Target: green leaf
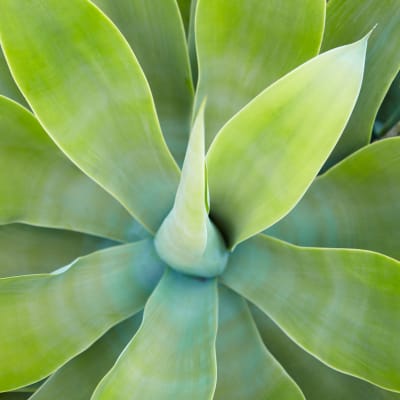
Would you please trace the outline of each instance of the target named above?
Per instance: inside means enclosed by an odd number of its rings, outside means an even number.
[[[64,366],[49,378],[46,382],[31,398],[31,400],[89,400],[99,382],[110,369],[126,345],[132,338],[139,326],[143,315],[141,313],[121,323],[108,332],[87,350],[79,355]]]
[[[205,97],[207,97],[206,119],[206,147],[208,147],[223,124],[259,93],[280,77],[318,53],[322,37],[325,13],[325,0],[271,0],[267,1],[251,0],[199,0],[197,10],[195,31],[199,71],[199,79],[196,97],[196,107],[198,108]],[[239,134],[244,135],[248,131],[244,131]]]
[[[229,245],[233,246],[274,223],[290,211],[308,188],[337,141],[350,115],[360,89],[367,41],[367,37],[358,42],[325,53],[304,64],[269,87],[244,108],[222,128],[212,145],[207,156],[212,217],[228,238]]]
[[[337,146],[326,163],[327,168],[370,142],[373,124],[379,107],[390,85],[400,68],[400,5],[398,0],[331,0],[328,5],[325,33],[322,49],[327,50],[353,41],[364,35],[376,25],[376,28],[371,35],[366,59],[365,76],[361,92],[352,116]]]
[[[11,75],[2,50],[0,46],[0,94],[8,97],[16,101],[25,106],[26,102],[24,98],[15,83]]]
[[[177,1],[180,11],[185,30],[187,33],[188,31],[190,21],[190,17],[192,0],[177,0]]]
[[[16,103],[4,97],[0,96],[0,200],[0,224],[15,222],[22,222],[34,225],[78,231],[123,241],[137,239],[144,236],[145,231],[118,202],[71,163],[58,149],[32,114]]]
[[[113,368],[101,382],[94,393],[93,400],[112,399],[123,399],[192,400],[204,400],[211,399],[215,388],[216,376],[215,344],[217,329],[217,294],[215,279],[203,280],[193,278],[168,270],[153,293],[145,307],[143,323],[135,337],[122,354]]]
[[[50,272],[58,268],[71,262],[78,257],[109,246],[115,243],[104,239],[75,232],[33,227],[28,225],[18,224],[10,224],[8,225],[0,226],[0,277],[6,277],[19,275],[34,274]]]
[[[263,235],[259,235],[239,246],[231,256],[222,280],[225,284],[245,297],[260,308],[268,315],[299,345],[333,368],[356,376],[389,390],[400,391],[400,353],[398,349],[398,337],[395,333],[400,331],[400,263],[381,254],[360,250],[304,248],[294,246]]]
[[[88,1],[74,0],[63,2],[56,0],[32,0],[23,7],[13,0],[1,0],[0,5],[0,35],[3,49],[17,83],[42,124],[61,148],[83,171],[116,197],[140,222],[154,232],[171,207],[179,178],[179,171],[163,139],[150,90],[139,64],[124,38],[98,8]]]
[[[291,377],[298,383],[305,395],[307,400],[353,400],[357,399],[374,400],[400,400],[400,393],[390,392],[369,383],[348,375],[343,374],[329,367],[312,356],[298,346],[263,313],[254,306],[251,310],[260,332],[267,347],[282,365]]]
[[[31,393],[21,393],[12,392],[8,393],[0,393],[0,400],[24,400],[28,399],[31,395]]]
[[[217,351],[218,378],[214,400],[228,400],[261,399],[275,400],[289,399],[305,399],[298,387],[266,349],[257,331],[246,303],[243,299],[222,286],[219,289],[219,324],[216,347]]]
[[[268,234],[299,245],[308,246],[358,248],[376,251],[400,259],[399,233],[400,219],[400,158],[400,137],[379,141],[362,149],[344,160],[315,180],[304,197],[288,216],[268,230]]]
[[[204,121],[204,102],[194,122],[185,158],[180,181],[172,210],[163,222],[155,238],[155,245],[158,253],[168,265],[180,271],[190,274],[210,277],[220,274],[224,269],[228,255],[222,237],[209,219],[206,200],[207,196],[207,172],[205,168]]]
[[[0,316],[1,320],[0,353],[0,364],[2,368],[0,376],[0,392],[28,385],[49,375],[72,358],[84,350],[114,325],[134,314],[141,309],[160,276],[163,265],[155,253],[152,242],[147,240],[132,244],[119,246],[83,257],[73,263],[50,274],[34,275],[0,279]]]
[[[193,88],[187,44],[180,14],[175,0],[93,0],[97,5],[112,19],[130,44],[145,74],[150,86],[161,125],[167,143],[177,161],[182,164],[189,136],[193,99]],[[190,7],[190,2],[186,1],[186,10]],[[180,6],[185,2],[181,1]]]

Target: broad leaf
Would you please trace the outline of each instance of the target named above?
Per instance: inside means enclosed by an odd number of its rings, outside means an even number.
[[[179,178],[179,171],[163,139],[148,84],[136,58],[120,33],[98,8],[88,1],[74,0],[63,2],[56,0],[32,0],[23,6],[13,0],[1,0],[0,5],[0,33],[3,49],[18,85],[42,124],[65,153],[86,173],[117,198],[131,213],[151,231],[155,231],[171,207]]]
[[[208,147],[221,126],[255,96],[283,75],[318,53],[322,37],[325,13],[325,0],[271,0],[267,1],[251,0],[199,0],[197,10],[195,31],[199,69],[199,79],[195,105],[199,107],[204,98],[207,97],[206,118],[206,143]],[[243,131],[240,135],[245,135],[248,131]]]
[[[269,87],[231,119],[220,131],[207,155],[211,204],[211,215],[228,237],[229,245],[233,246],[271,225],[288,213],[302,196],[311,183],[337,141],[351,113],[361,85],[367,40],[365,37],[358,42],[331,51],[321,55],[304,64]]]
[[[327,162],[326,167],[334,164],[361,147],[369,143],[373,125],[378,109],[390,85],[400,68],[400,5],[398,0],[331,0],[328,4],[326,26],[322,49],[327,50],[353,41],[364,35],[376,26],[370,38],[366,61],[364,83],[358,101],[350,120],[337,146]]]
[[[400,262],[377,253],[359,250],[337,249],[300,248],[263,235],[259,235],[239,246],[230,258],[228,266],[222,278],[223,282],[255,304],[271,317],[286,333],[302,347],[330,366],[374,383],[386,389],[400,391],[400,357],[398,337],[395,333],[400,331]]]
[[[159,278],[163,266],[154,251],[152,242],[147,240],[132,244],[119,246],[83,257],[73,263],[50,274],[34,275],[0,279],[0,317],[2,322],[0,340],[0,392],[21,387],[44,378],[85,349],[114,325],[139,311]]]
[[[34,225],[78,231],[123,241],[138,239],[146,232],[118,202],[84,174],[65,157],[55,145],[32,114],[16,103],[0,95],[0,224],[15,222],[22,222]]]
[[[372,250],[400,259],[399,233],[400,221],[400,137],[379,141],[362,149],[316,179],[304,197],[288,216],[268,230],[266,233],[299,245],[309,246],[358,248]]]
[[[285,333],[276,326],[266,315],[253,306],[252,311],[253,315],[266,346],[282,365],[292,378],[297,382],[304,393],[307,400],[354,400],[358,399],[373,400],[400,400],[400,393],[387,391],[369,383],[348,375],[339,372],[329,367],[303,350],[287,337]]]
[[[150,86],[161,125],[167,143],[176,160],[181,164],[183,160],[189,136],[191,112],[193,101],[193,90],[188,51],[185,34],[176,0],[93,0],[113,21],[121,31],[130,44],[145,74]],[[180,2],[180,6],[187,2],[185,12],[189,12],[190,1]]]
[[[142,318],[142,314],[138,314],[133,317],[119,324],[108,332],[87,350],[73,359],[50,377],[45,383],[31,398],[31,400],[89,400],[99,382],[111,368],[125,346],[132,338],[139,326]]]
[[[120,399],[195,400],[206,400],[212,398],[216,382],[215,344],[217,329],[217,293],[215,280],[202,280],[193,278],[168,270],[161,280],[145,307],[143,323],[135,337],[122,354],[113,368],[96,389],[93,400]]]
[[[280,400],[284,399],[297,400],[305,399],[298,387],[266,349],[257,331],[246,302],[236,294],[221,286],[219,290],[219,323],[216,348],[217,352],[218,379],[214,400],[232,400],[257,399]]]
[[[0,46],[0,95],[3,95],[16,101],[23,105],[26,105],[26,102],[18,88],[15,83],[11,75],[3,53]]]
[[[172,210],[165,219],[155,237],[155,245],[158,253],[168,265],[185,273],[207,277],[215,276],[221,273],[226,264],[227,254],[223,240],[219,233],[208,217],[207,204],[208,192],[205,159],[204,128],[204,102],[194,122],[185,158],[180,181]]]
[[[75,232],[41,228],[20,224],[0,225],[0,277],[6,277],[20,275],[44,273],[53,271],[71,262],[78,257],[82,256],[105,247],[108,247],[115,243],[104,239]]]

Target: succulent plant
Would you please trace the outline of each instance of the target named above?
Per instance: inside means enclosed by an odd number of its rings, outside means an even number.
[[[400,399],[400,137],[385,139],[369,145],[376,113],[400,66],[400,9],[398,0],[329,0],[265,0],[94,0],[0,0],[0,38],[3,54],[0,61],[0,278],[0,399],[68,400],[183,400]]]

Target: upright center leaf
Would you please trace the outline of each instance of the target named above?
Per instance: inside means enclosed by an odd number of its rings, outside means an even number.
[[[227,251],[222,237],[213,223],[209,220],[207,203],[208,193],[205,160],[204,127],[204,103],[203,103],[194,122],[184,162],[180,182],[175,199],[174,206],[162,224],[155,238],[155,244],[160,257],[172,267],[184,273],[205,277],[210,277],[218,275],[223,272],[227,261]]]

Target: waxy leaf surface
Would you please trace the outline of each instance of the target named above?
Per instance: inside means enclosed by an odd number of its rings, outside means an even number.
[[[309,61],[282,78],[264,91],[232,118],[221,130],[209,150],[207,157],[211,207],[211,215],[227,237],[230,247],[270,226],[290,211],[308,188],[340,136],[355,104],[361,85],[367,41],[365,38],[358,42],[332,50]]]
[[[199,79],[195,105],[199,107],[204,98],[207,97],[206,118],[206,143],[208,147],[223,124],[259,93],[280,77],[318,53],[322,37],[325,13],[325,0],[271,0],[267,1],[251,0],[199,0],[195,22],[196,43],[199,66]],[[241,135],[245,136],[247,132],[242,130]]]
[[[395,260],[377,253],[359,250],[304,248],[291,245],[263,235],[259,235],[241,244],[231,256],[226,271],[222,277],[224,283],[255,304],[274,320],[290,337],[308,351],[332,367],[369,381],[387,389],[400,391],[400,353],[398,349],[399,339],[395,332],[400,332],[400,294],[398,289],[400,284],[400,263]]]
[[[151,231],[155,231],[172,205],[179,178],[179,170],[166,145],[161,132],[149,86],[136,58],[122,35],[97,7],[88,1],[74,0],[63,2],[56,0],[33,0],[23,6],[13,0],[5,0],[0,2],[0,40],[16,81],[43,125],[63,151],[86,173],[112,194],[141,222]]]
[[[88,347],[114,325],[139,311],[154,287],[162,272],[163,265],[155,253],[152,242],[147,240],[132,244],[119,246],[106,250],[102,250],[79,259],[67,266],[50,274],[32,275],[0,279],[0,314],[2,319],[0,341],[0,390],[4,391],[28,385],[45,377]]]
[[[358,248],[376,251],[400,259],[400,151],[400,137],[378,141],[360,150],[344,160],[315,180],[305,195],[296,207],[281,221],[265,232],[269,234],[298,245],[309,246]]]
[[[151,296],[145,308],[143,322],[137,334],[124,351],[113,368],[96,389],[93,400],[119,398],[128,400],[139,399],[175,400],[211,400],[215,387],[216,379],[215,343],[217,331],[217,291],[215,279],[207,280],[199,280],[168,270]]]
[[[298,387],[266,349],[257,330],[245,300],[222,285],[219,289],[219,304],[217,346],[216,344],[217,354],[218,377],[216,390],[213,400],[241,400],[245,399],[254,400],[258,399],[279,400],[285,399],[290,400],[304,400],[304,397]]]
[[[373,125],[379,107],[390,85],[400,68],[400,4],[398,0],[330,0],[327,7],[326,25],[322,47],[323,51],[346,44],[358,39],[375,27],[370,37],[366,60],[365,75],[361,92],[355,108],[343,134],[325,166],[330,166],[369,143]]]

